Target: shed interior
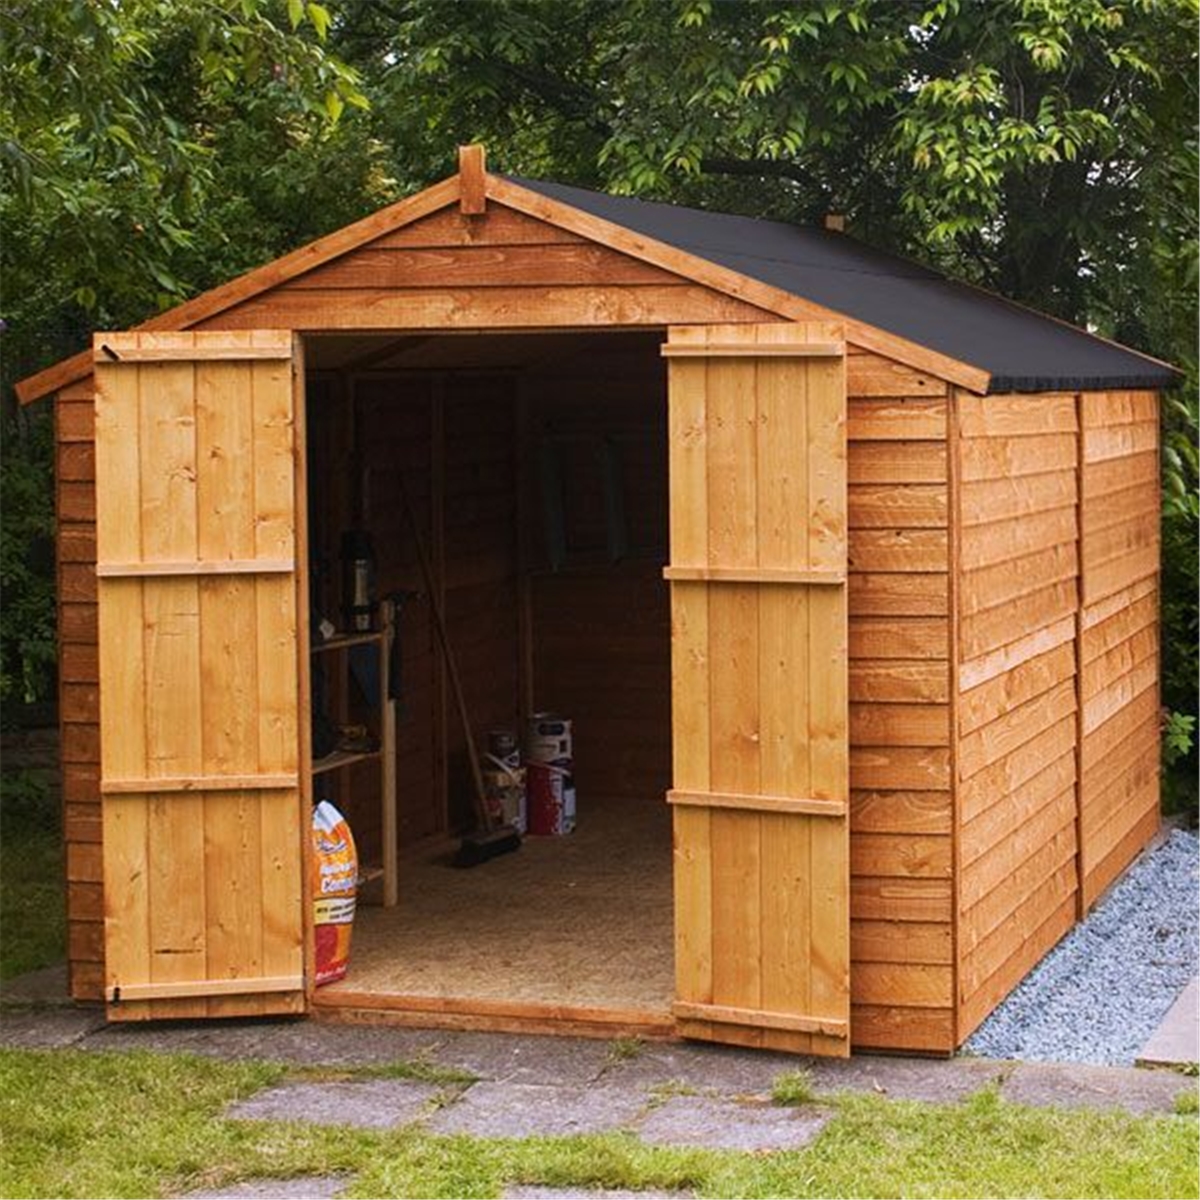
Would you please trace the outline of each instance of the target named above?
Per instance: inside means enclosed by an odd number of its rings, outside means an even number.
[[[668,1024],[673,989],[670,815],[663,799],[671,773],[669,596],[662,574],[667,555],[666,386],[659,331],[627,333],[327,336],[305,339],[311,626],[326,618],[344,630],[341,540],[353,528],[370,534],[379,596],[400,596],[392,664],[395,673],[399,904],[359,904],[349,977],[316,993],[317,1004],[419,1009],[424,1000],[454,1001],[466,1012],[573,1011],[577,1017]],[[434,624],[432,598],[419,562],[425,549],[475,737],[482,751],[489,729],[521,730],[524,713],[550,710],[572,718],[579,827],[570,837],[527,838],[520,851],[466,871],[449,866],[458,835],[472,826],[472,785],[467,746]],[[331,799],[346,813],[365,863],[382,857],[379,765],[369,760],[316,778],[313,797]],[[336,720],[378,727],[378,715],[365,703],[368,651],[343,672],[322,655],[313,658],[312,699]]]

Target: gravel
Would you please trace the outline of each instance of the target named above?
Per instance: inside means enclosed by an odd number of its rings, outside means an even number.
[[[1072,1062],[1129,1066],[1186,984],[1196,975],[1200,953],[1200,843],[1194,833],[1175,830],[1163,844],[1143,856],[1088,917],[1067,936],[1002,1003],[966,1043],[965,1051],[987,1057],[1042,1062]]]

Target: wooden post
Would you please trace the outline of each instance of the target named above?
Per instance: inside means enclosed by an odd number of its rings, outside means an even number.
[[[460,211],[465,215],[483,215],[486,209],[485,181],[486,177],[485,156],[485,148],[480,143],[459,147],[460,207]]]
[[[384,907],[396,907],[399,896],[398,869],[398,830],[396,780],[396,722],[395,703],[391,696],[390,666],[393,641],[395,636],[395,603],[389,599],[380,602],[380,625],[382,636],[380,647],[380,747],[382,759],[381,783],[382,793],[382,851]]]

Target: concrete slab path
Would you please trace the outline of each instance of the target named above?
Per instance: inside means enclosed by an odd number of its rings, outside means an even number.
[[[639,1124],[637,1134],[641,1140],[657,1146],[688,1147],[761,1153],[766,1151],[799,1149],[808,1144],[835,1115],[833,1110],[813,1106],[783,1107],[764,1102],[752,1102],[700,1096],[674,1096],[651,1110]]]
[[[1162,1023],[1140,1051],[1136,1060],[1138,1066],[1189,1066],[1200,1063],[1200,978],[1195,978],[1188,984],[1167,1013]]]
[[[365,1080],[353,1082],[307,1082],[289,1083],[268,1089],[232,1106],[226,1114],[234,1119],[253,1120],[299,1121],[325,1125],[350,1125],[365,1128],[385,1129],[418,1121],[427,1114],[440,1092],[438,1086],[407,1080]]]
[[[185,1200],[334,1200],[342,1194],[351,1181],[351,1176],[344,1175],[309,1176],[275,1179],[256,1179],[214,1190],[200,1190],[187,1193]]]
[[[366,1067],[415,1062],[510,1086],[581,1088],[602,1085],[640,1097],[684,1088],[715,1097],[765,1097],[780,1074],[805,1069],[818,1096],[855,1092],[934,1102],[956,1102],[990,1084],[1003,1096],[1020,1103],[1126,1109],[1136,1112],[1171,1112],[1177,1096],[1195,1088],[1195,1081],[1175,1072],[1077,1065],[1028,1065],[969,1058],[943,1060],[860,1055],[848,1060],[815,1060],[732,1047],[685,1043],[614,1043],[583,1039],[330,1025],[308,1020],[242,1020],[105,1026],[102,1012],[93,1008],[5,1009],[0,1012],[0,1047],[44,1050],[71,1047],[86,1051],[134,1050],[190,1053],[226,1060],[259,1059],[306,1067]]]

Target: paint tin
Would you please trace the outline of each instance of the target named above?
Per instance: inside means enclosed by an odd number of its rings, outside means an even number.
[[[576,814],[575,784],[569,761],[557,763],[528,761],[526,768],[528,807],[528,834],[535,836],[552,836],[569,834],[575,828]]]
[[[507,761],[514,756],[519,763],[519,747],[517,735],[513,730],[505,729],[490,730],[486,735],[487,754],[496,758]]]
[[[527,761],[549,763],[573,759],[572,720],[547,712],[533,714],[527,725],[525,754]]]

